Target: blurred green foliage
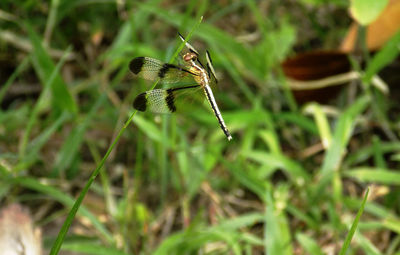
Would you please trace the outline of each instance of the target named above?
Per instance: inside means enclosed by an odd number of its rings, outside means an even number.
[[[328,104],[310,103],[299,106],[286,82],[279,63],[298,52],[320,49],[337,49],[350,21],[347,1],[190,1],[106,1],[27,0],[18,2],[6,1],[0,2],[0,69],[2,86],[0,90],[0,193],[3,203],[19,202],[29,207],[43,230],[46,250],[73,252],[81,254],[317,254],[346,252],[350,254],[399,254],[400,237],[398,159],[400,147],[396,94],[388,96],[369,84],[374,77],[394,60],[399,51],[397,34],[363,67],[353,64],[363,76],[353,84],[347,86]],[[194,104],[192,110],[181,115],[163,116],[133,112],[131,105],[135,96],[151,87],[147,82],[133,77],[128,70],[129,60],[139,56],[153,57],[167,62],[181,44],[176,32],[186,35],[193,29],[190,42],[203,52],[210,50],[220,82],[214,92],[227,125],[233,134],[233,141],[227,142],[207,104]],[[363,192],[370,186],[370,200],[364,200]],[[61,228],[66,215],[72,225]],[[55,239],[60,230],[66,238]],[[133,119],[129,126],[124,126],[130,115]]]

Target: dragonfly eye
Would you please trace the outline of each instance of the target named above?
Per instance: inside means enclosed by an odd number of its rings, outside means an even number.
[[[197,55],[195,53],[191,52],[190,53],[186,53],[183,57],[184,61],[188,62],[191,61],[196,61],[197,59]]]

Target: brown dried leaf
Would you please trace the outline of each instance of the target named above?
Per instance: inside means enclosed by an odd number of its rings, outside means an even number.
[[[284,72],[289,81],[289,85],[291,88],[296,99],[300,103],[311,101],[325,102],[335,96],[340,89],[340,87],[343,83],[328,84],[315,88],[308,87],[306,82],[300,83],[299,84],[305,87],[303,89],[297,85],[296,88],[292,87],[290,81],[309,81],[310,83],[337,75],[349,72],[350,68],[350,64],[346,54],[334,51],[315,51],[311,52],[300,54],[292,58],[285,60],[281,65]]]

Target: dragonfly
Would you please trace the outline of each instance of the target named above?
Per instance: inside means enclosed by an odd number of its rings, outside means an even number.
[[[147,111],[164,114],[173,113],[177,111],[178,101],[191,94],[193,94],[201,88],[223,132],[229,141],[232,137],[225,123],[217,104],[212,91],[211,86],[215,86],[218,82],[209,52],[206,50],[206,66],[203,65],[199,59],[199,53],[193,46],[188,43],[182,35],[178,33],[180,38],[188,49],[188,52],[182,56],[185,66],[166,63],[156,59],[148,57],[136,57],[129,63],[129,68],[132,73],[144,79],[152,81],[159,81],[165,84],[171,84],[178,83],[189,77],[193,84],[189,85],[173,87],[165,89],[155,89],[143,92],[136,97],[133,103],[133,107],[140,111]]]

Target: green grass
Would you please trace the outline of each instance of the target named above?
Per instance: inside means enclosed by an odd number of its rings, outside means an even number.
[[[81,254],[323,254],[332,249],[335,254],[400,254],[399,181],[399,131],[396,92],[390,97],[371,85],[374,76],[393,61],[399,52],[397,34],[367,63],[356,89],[344,88],[339,96],[326,105],[313,102],[303,105],[297,104],[278,65],[286,58],[295,54],[294,48],[314,50],[311,41],[316,39],[323,45],[340,44],[341,32],[349,25],[337,21],[346,18],[346,5],[338,1],[330,6],[323,1],[303,1],[285,6],[278,2],[239,1],[235,2],[190,1],[184,5],[157,1],[116,3],[112,1],[55,1],[36,4],[25,0],[19,6],[1,4],[0,54],[0,62],[5,74],[0,91],[0,195],[3,204],[18,202],[30,208],[38,226],[42,227],[45,253],[73,252]],[[207,104],[193,104],[190,112],[169,116],[159,116],[134,111],[131,106],[136,95],[151,88],[151,84],[136,78],[128,71],[129,60],[138,56],[148,56],[175,63],[184,45],[175,34],[179,31],[202,52],[209,48],[220,81],[214,93],[234,140],[227,142]],[[326,15],[324,29],[316,21],[322,12]],[[25,85],[34,89],[30,95],[19,92]],[[332,8],[344,16],[335,16]]]

